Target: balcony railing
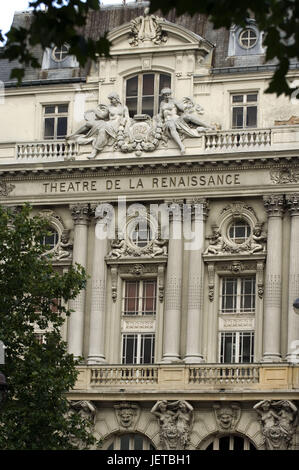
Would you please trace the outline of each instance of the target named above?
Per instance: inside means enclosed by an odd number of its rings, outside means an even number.
[[[158,366],[122,366],[114,367],[104,366],[106,367],[91,368],[90,386],[99,385],[114,385],[147,384],[154,384],[158,382]]]
[[[196,384],[238,384],[259,383],[259,366],[251,365],[218,365],[216,366],[209,366],[189,367],[189,383]]]
[[[141,389],[144,393],[150,393],[154,391],[165,392],[171,390],[175,392],[181,391],[186,393],[198,390],[214,393],[222,389],[243,392],[254,390],[258,391],[265,390],[290,390],[299,392],[299,365],[286,363],[266,364],[189,364],[180,363],[176,364],[134,365],[115,365],[79,366],[79,375],[75,390],[102,390],[104,394],[122,389],[134,393]]]
[[[78,154],[79,148],[78,143],[65,141],[39,141],[41,142],[27,143],[17,143],[16,148],[17,160],[22,161],[30,162],[31,161],[40,160],[49,161],[53,160],[57,161],[70,160],[75,159]]]
[[[271,128],[263,129],[243,129],[210,131],[203,134],[203,137],[198,139],[186,138],[186,146],[188,155],[204,156],[208,154],[235,154],[242,153],[291,150],[297,150],[299,143],[299,125],[295,126],[275,126]],[[47,140],[43,141],[38,141],[10,143],[4,142],[0,143],[0,162],[9,164],[22,162],[26,163],[30,163],[71,160],[87,160],[88,155],[92,152],[92,148],[91,144],[85,145],[81,145],[75,142],[58,140]],[[171,138],[168,143],[168,149],[162,149],[162,155],[159,147],[156,152],[148,152],[143,154],[144,157],[157,156],[166,156],[177,155],[178,147]],[[111,159],[111,151],[112,147],[107,146],[101,153],[98,158],[103,159]],[[123,153],[113,150],[114,158],[135,156],[133,153]]]
[[[262,149],[271,146],[271,129],[259,129],[255,130],[246,130],[224,131],[212,132],[204,134],[204,146],[206,151],[239,151],[251,149]]]

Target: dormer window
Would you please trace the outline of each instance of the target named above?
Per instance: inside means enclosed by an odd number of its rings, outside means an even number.
[[[52,52],[52,56],[53,60],[57,62],[61,62],[67,57],[69,52],[69,47],[66,45],[64,45],[60,47],[54,47],[53,51]]]
[[[171,88],[171,77],[169,74],[159,73],[145,73],[143,74],[139,74],[126,80],[126,104],[129,110],[130,117],[134,117],[135,114],[146,114],[151,117],[158,113],[161,99],[161,90],[164,88]]]

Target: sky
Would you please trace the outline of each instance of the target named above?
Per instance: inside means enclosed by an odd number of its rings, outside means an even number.
[[[0,0],[0,29],[4,34],[9,30],[12,22],[13,16],[15,11],[20,11],[28,9],[29,1],[31,0]],[[102,0],[103,5],[110,4],[118,4],[122,3],[121,0]]]

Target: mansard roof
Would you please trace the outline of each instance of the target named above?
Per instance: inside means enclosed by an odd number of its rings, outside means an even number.
[[[203,15],[196,14],[192,17],[186,14],[176,18],[175,10],[171,10],[165,17],[161,12],[154,13],[158,16],[164,17],[169,25],[177,26],[178,29],[184,30],[199,41],[203,39],[208,43],[215,45],[212,64],[213,70],[217,73],[227,73],[234,70],[240,72],[251,71],[252,66],[256,67],[256,72],[258,67],[267,68],[265,64],[263,55],[254,55],[248,58],[247,62],[234,62],[234,58],[228,57],[230,31],[223,28],[215,30],[211,22]],[[149,2],[138,2],[122,5],[113,5],[101,6],[100,11],[90,11],[83,33],[87,37],[97,39],[106,32],[114,32],[118,28],[122,28],[129,24],[131,20],[144,14],[144,10],[149,4]],[[25,76],[23,81],[23,85],[30,85],[62,82],[83,81],[88,71],[88,66],[84,69],[76,68],[62,69],[58,69],[49,73],[41,73],[41,71],[27,67],[25,71]],[[0,51],[0,80],[6,83],[6,86],[14,86],[16,81],[10,81],[9,77],[11,69],[18,66],[17,62],[9,62],[5,59],[1,59],[1,48]],[[16,12],[13,21],[14,26],[25,26],[29,24],[31,17],[30,12]],[[34,53],[42,64],[43,53],[42,48],[38,46],[34,48]]]

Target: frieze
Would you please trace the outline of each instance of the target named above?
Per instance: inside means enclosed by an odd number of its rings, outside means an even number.
[[[0,196],[4,196],[5,197],[9,196],[10,193],[14,190],[15,186],[15,185],[8,183],[7,182],[2,180],[1,182],[0,180]]]
[[[283,168],[284,169],[279,169],[271,170],[270,173],[270,177],[273,184],[281,184],[294,183],[298,183],[299,181],[299,169]]]

